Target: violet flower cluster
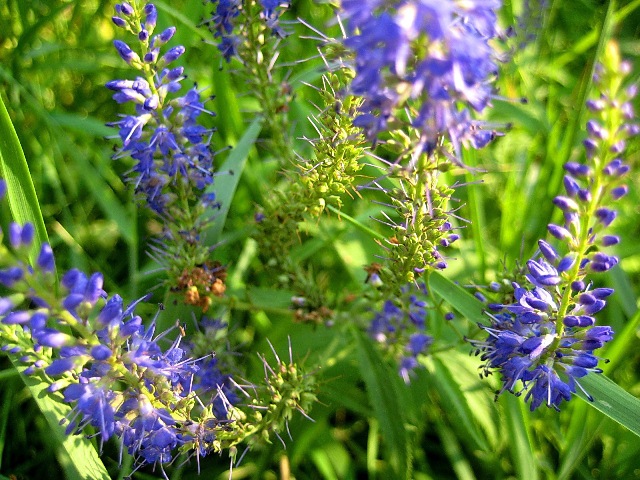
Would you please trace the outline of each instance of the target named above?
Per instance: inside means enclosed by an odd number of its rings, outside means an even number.
[[[250,15],[256,5],[260,7],[259,17],[273,36],[283,38],[287,35],[279,22],[283,9],[287,7],[289,2],[278,0],[243,1],[239,0],[209,0],[216,6],[212,17],[209,21],[209,27],[215,38],[219,39],[218,48],[226,61],[230,62],[233,57],[238,56],[238,49],[242,42],[241,34],[237,33],[237,22],[240,15]],[[249,24],[246,28],[253,28]]]
[[[4,350],[19,357],[19,362],[26,367],[23,373],[39,377],[44,373],[50,379],[49,393],[61,391],[63,400],[73,406],[65,421],[67,434],[80,434],[88,424],[95,428],[101,444],[113,437],[136,459],[136,469],[145,464],[167,464],[180,451],[202,456],[231,444],[229,432],[233,430],[233,406],[238,400],[233,382],[228,374],[223,374],[217,361],[210,354],[197,358],[190,356],[188,347],[181,346],[182,335],[169,342],[169,331],[156,334],[155,319],[146,328],[135,310],[140,300],[126,307],[119,295],[108,296],[103,287],[103,277],[99,272],[89,276],[76,269],[69,270],[61,278],[59,296],[55,292],[54,258],[49,244],[43,244],[33,268],[27,266],[27,256],[34,238],[34,228],[30,223],[22,227],[12,222],[9,228],[9,238],[13,253],[3,247],[0,283],[12,293],[0,299],[0,337]],[[237,432],[235,441],[242,440],[242,434]]]
[[[419,132],[418,149],[430,153],[438,148],[443,137],[450,141],[458,159],[462,143],[481,148],[497,135],[483,123],[472,118],[471,111],[482,112],[492,99],[491,81],[497,72],[496,55],[490,41],[498,36],[495,11],[501,6],[501,1],[468,2],[461,0],[395,0],[389,3],[378,0],[341,0],[342,14],[348,19],[345,46],[354,52],[356,76],[351,85],[352,92],[364,98],[364,104],[355,124],[363,128],[369,138],[375,141],[381,132],[392,130],[398,127],[406,107],[411,109],[411,118],[407,119]]]
[[[166,282],[176,291],[184,292],[185,302],[201,306],[205,312],[211,303],[211,298],[224,294],[226,271],[210,259],[211,247],[204,242],[202,237],[210,226],[220,205],[211,189],[214,175],[212,136],[215,130],[199,124],[202,114],[213,115],[205,106],[199,90],[194,86],[182,96],[177,95],[185,78],[183,67],[171,65],[185,52],[184,46],[174,46],[161,53],[176,32],[175,26],[154,35],[157,19],[157,8],[151,3],[143,5],[122,3],[116,5],[113,23],[135,36],[134,48],[120,40],[113,41],[118,53],[138,74],[135,80],[113,80],[105,85],[116,93],[112,97],[119,103],[134,103],[135,112],[110,125],[118,128],[122,145],[114,158],[129,156],[137,162],[131,172],[137,193],[143,196],[148,206],[159,215],[163,229],[161,234],[150,242],[149,255],[168,273]]]
[[[231,362],[225,361],[238,355],[218,347],[227,344],[227,324],[221,321],[204,319],[189,340],[184,340],[186,326],[177,325],[164,332],[156,333],[156,317],[146,326],[135,312],[143,297],[126,307],[120,295],[108,295],[103,288],[103,276],[99,272],[88,276],[75,268],[62,275],[59,295],[55,290],[54,258],[49,244],[43,244],[33,268],[29,267],[27,258],[34,239],[34,228],[30,223],[22,227],[14,223],[9,228],[10,250],[0,244],[0,283],[9,293],[0,299],[0,345],[22,366],[24,373],[49,384],[48,392],[73,407],[60,424],[66,424],[66,434],[82,434],[89,425],[94,428],[101,447],[111,438],[117,438],[121,454],[125,449],[135,460],[134,471],[148,464],[158,465],[166,479],[163,465],[170,464],[180,454],[196,458],[198,465],[202,456],[227,450],[233,459],[236,445],[246,441],[250,446],[268,440],[269,436],[286,430],[295,410],[307,417],[306,410],[316,401],[314,379],[294,363],[290,351],[289,362],[281,361],[276,354],[277,365],[271,367],[264,356],[264,384],[240,386],[230,375]],[[178,333],[173,340],[168,339],[172,332]]]
[[[173,95],[182,88],[181,82],[185,79],[184,67],[171,65],[186,52],[184,46],[174,46],[160,53],[175,34],[175,26],[154,35],[157,19],[157,9],[152,3],[146,4],[141,11],[127,3],[116,4],[116,14],[113,18],[114,24],[135,35],[137,47],[133,47],[120,40],[115,40],[114,45],[122,59],[140,74],[133,80],[114,80],[107,83],[107,87],[116,92],[113,97],[119,103],[132,102],[135,106],[135,112],[110,125],[118,128],[122,146],[115,158],[129,156],[137,162],[132,170],[136,191],[144,196],[150,208],[161,214],[166,213],[168,206],[176,200],[176,190],[194,188],[200,191],[213,182],[213,154],[210,143],[213,130],[197,123],[201,114],[213,115],[204,105],[199,90],[194,86],[182,96]]]
[[[419,366],[418,357],[427,353],[429,346],[433,343],[433,338],[426,334],[427,304],[423,299],[427,294],[426,285],[422,284],[416,288],[413,284],[403,287],[401,297],[393,300],[386,300],[380,311],[376,311],[368,329],[369,335],[394,357],[398,364],[399,373],[406,383],[410,383],[410,374]]]
[[[610,46],[605,65],[598,68],[594,81],[601,95],[586,105],[595,117],[587,123],[588,138],[584,141],[587,163],[569,162],[565,164],[564,186],[566,194],[555,197],[553,202],[562,212],[565,221],[562,225],[548,224],[549,233],[561,243],[556,248],[544,240],[539,241],[540,257],[527,262],[527,287],[514,283],[514,303],[489,306],[497,313],[491,316],[491,325],[479,325],[488,334],[487,339],[470,341],[481,355],[485,375],[499,370],[503,385],[499,393],[506,390],[519,395],[526,392],[525,400],[530,400],[531,411],[543,404],[557,409],[563,401],[569,401],[577,386],[590,398],[578,381],[589,373],[601,373],[598,363],[600,358],[593,353],[613,338],[614,331],[608,326],[596,326],[595,315],[606,306],[606,300],[614,291],[609,288],[594,288],[587,275],[609,270],[618,263],[618,258],[608,252],[608,248],[619,242],[619,237],[610,234],[607,230],[616,217],[616,211],[610,206],[629,191],[623,181],[630,168],[624,161],[625,143],[640,130],[632,121],[634,117],[631,101],[636,91],[635,87],[621,88],[621,77],[630,70],[629,65],[619,61],[617,50]]]

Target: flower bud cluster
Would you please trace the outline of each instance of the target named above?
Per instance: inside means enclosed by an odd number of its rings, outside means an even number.
[[[342,96],[342,92],[351,75],[350,70],[340,69],[322,76],[323,88],[317,89],[323,100],[323,107],[318,114],[309,119],[319,134],[317,138],[307,140],[313,147],[313,157],[309,159],[300,158],[287,174],[283,187],[274,191],[256,218],[258,233],[255,238],[275,269],[293,278],[293,289],[305,299],[305,304],[297,306],[300,320],[325,320],[328,313],[323,296],[319,294],[316,282],[304,280],[304,274],[291,258],[291,250],[300,241],[300,223],[319,217],[329,207],[342,208],[344,195],[355,190],[356,179],[363,166],[360,160],[365,151],[365,140],[350,120],[361,101],[350,95]]]
[[[237,32],[236,24],[243,22],[238,17],[242,15],[252,15],[246,13],[259,10],[259,17],[266,30],[270,31],[273,36],[283,38],[287,35],[278,21],[283,11],[290,3],[279,0],[250,0],[246,1],[238,0],[209,0],[215,7],[212,18],[208,22],[210,30],[219,41],[218,48],[227,62],[239,54],[238,48],[242,48],[243,36],[246,32]]]
[[[218,47],[227,62],[236,56],[242,66],[232,71],[237,80],[237,85],[247,86],[243,92],[256,98],[259,109],[256,113],[263,118],[263,138],[268,139],[268,148],[273,157],[284,167],[295,161],[295,155],[291,148],[291,125],[288,117],[289,105],[293,98],[290,86],[285,77],[279,76],[277,70],[277,61],[280,56],[278,48],[281,41],[286,35],[279,22],[279,18],[284,9],[289,6],[289,2],[276,0],[210,0],[216,7],[213,17],[206,23],[215,38],[220,40]]]
[[[283,244],[292,242],[291,233],[295,233],[298,223],[304,220],[305,215],[316,217],[322,214],[328,204],[336,208],[341,208],[343,196],[353,190],[356,178],[363,166],[359,161],[365,150],[365,141],[350,121],[360,102],[351,95],[340,98],[339,96],[350,75],[350,71],[342,69],[328,74],[322,77],[323,87],[317,91],[322,96],[324,107],[317,115],[309,119],[319,134],[318,138],[306,139],[313,147],[313,159],[300,159],[293,167],[285,191],[277,190],[261,213],[258,224],[261,232],[281,250]],[[273,239],[273,234],[290,222],[292,229],[285,232],[283,238]],[[271,217],[276,217],[276,224],[272,224]]]
[[[402,288],[401,295],[393,299],[384,301],[380,311],[376,311],[368,329],[369,335],[397,362],[399,373],[406,383],[410,383],[410,373],[420,366],[418,357],[426,354],[433,341],[432,337],[426,334],[427,304],[424,298],[428,295],[425,285],[421,284],[417,287],[413,284],[409,284]]]
[[[364,105],[354,123],[363,128],[368,138],[374,140],[383,132],[397,129],[409,123],[419,131],[418,149],[429,153],[440,148],[442,138],[449,139],[459,159],[461,143],[468,144],[478,149],[485,145],[496,135],[480,122],[472,119],[470,111],[481,112],[489,105],[492,95],[491,79],[496,75],[496,55],[490,43],[497,35],[495,11],[501,6],[501,1],[468,2],[463,0],[421,1],[408,0],[385,2],[377,0],[341,0],[341,14],[348,18],[346,45],[355,55],[356,76],[350,90],[364,98]],[[405,115],[407,108],[411,113],[410,117]]]
[[[151,245],[151,256],[169,272],[169,284],[180,290],[184,278],[198,276],[197,268],[208,261],[210,250],[200,242],[200,236],[211,220],[211,212],[219,207],[214,194],[203,190],[213,183],[213,154],[211,141],[214,130],[198,123],[202,114],[213,116],[212,112],[206,109],[198,89],[194,86],[182,96],[177,95],[185,78],[183,66],[171,66],[185,51],[184,46],[175,46],[163,51],[176,32],[175,26],[154,35],[157,18],[157,8],[150,2],[140,9],[136,4],[116,4],[116,14],[113,18],[114,24],[135,36],[135,48],[120,40],[114,41],[117,52],[138,74],[135,80],[114,80],[107,83],[107,87],[115,92],[113,98],[119,103],[134,103],[135,115],[123,115],[121,120],[109,124],[118,129],[122,145],[114,158],[131,157],[137,162],[130,172],[137,193],[143,196],[148,206],[163,220],[163,235]],[[210,284],[221,278],[215,277]]]
[[[623,159],[625,143],[638,132],[638,127],[632,123],[633,113],[630,102],[635,93],[635,87],[624,89],[622,85],[627,68],[620,58],[615,44],[610,44],[607,50],[606,63],[598,67],[595,82],[600,94],[597,99],[589,101],[587,106],[595,116],[587,124],[588,138],[584,141],[587,163],[569,162],[565,165],[564,185],[567,195],[556,196],[553,202],[563,212],[564,225],[548,224],[549,233],[563,244],[563,249],[556,248],[544,240],[539,241],[540,258],[527,261],[527,288],[513,282],[515,303],[489,305],[497,314],[491,316],[491,326],[479,325],[489,335],[485,341],[471,341],[485,362],[483,368],[486,375],[497,369],[502,375],[503,389],[520,394],[524,392],[532,410],[543,404],[557,409],[562,401],[568,401],[580,385],[578,380],[590,372],[602,373],[597,366],[600,359],[592,353],[614,337],[609,326],[595,326],[595,315],[605,307],[607,298],[614,290],[606,288],[593,288],[586,275],[607,271],[618,263],[618,258],[602,250],[618,243],[618,237],[607,233],[607,229],[617,216],[611,205],[628,191],[622,180],[630,169]],[[517,381],[523,384],[518,391]]]
[[[181,82],[185,79],[183,67],[170,65],[186,52],[183,46],[171,47],[161,56],[161,50],[175,34],[175,27],[170,27],[160,33],[154,35],[157,18],[157,8],[149,2],[141,11],[126,3],[116,5],[115,24],[136,36],[137,52],[121,40],[114,40],[115,48],[123,59],[140,75],[134,80],[114,80],[107,83],[107,87],[115,92],[113,98],[119,103],[134,103],[135,115],[124,115],[122,119],[110,125],[118,128],[122,146],[115,158],[129,156],[138,162],[132,170],[137,192],[144,196],[150,208],[161,214],[167,213],[167,207],[176,201],[178,188],[193,188],[200,190],[213,182],[212,168],[213,154],[209,145],[213,130],[196,123],[202,113],[214,115],[204,107],[199,91],[194,86],[183,96],[172,95],[181,89]]]
[[[449,203],[454,190],[438,183],[439,167],[435,154],[420,153],[414,156],[415,161],[411,161],[406,168],[396,163],[389,164],[386,176],[397,184],[395,188],[384,187],[377,181],[364,187],[381,191],[389,198],[389,203],[383,204],[394,210],[395,216],[383,213],[384,218],[380,222],[392,228],[392,234],[382,246],[385,251],[383,257],[385,261],[380,273],[380,287],[387,292],[396,292],[407,283],[413,282],[428,270],[442,270],[448,266],[442,251],[460,238],[450,220]]]

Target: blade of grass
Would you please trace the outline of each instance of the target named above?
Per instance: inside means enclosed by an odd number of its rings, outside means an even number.
[[[48,383],[38,380],[32,376],[24,375],[25,366],[20,365],[11,358],[14,367],[19,371],[24,382],[30,391],[39,408],[45,417],[49,425],[52,437],[68,458],[68,461],[61,462],[61,466],[64,468],[66,476],[70,480],[91,478],[97,480],[109,480],[110,477],[92,444],[87,438],[81,435],[66,435],[64,429],[60,424],[61,419],[65,418],[71,410],[67,405],[52,397],[47,391]]]
[[[455,380],[452,373],[438,357],[434,356],[432,360],[435,367],[435,369],[432,379],[443,402],[446,406],[448,418],[453,418],[457,427],[466,433],[474,450],[479,449],[486,451],[490,451],[490,447],[478,428],[474,419],[474,415],[460,386]]]
[[[587,401],[589,405],[603,413],[610,418],[640,437],[640,400],[629,393],[610,379],[604,375],[592,374],[580,379],[580,383],[590,395],[594,398],[593,402],[589,401],[584,393],[578,390],[578,396]]]
[[[507,414],[507,420],[506,424],[509,432],[509,444],[513,447],[511,450],[513,461],[518,478],[524,478],[532,480],[536,480],[540,477],[535,456],[536,446],[532,444],[527,413],[523,411],[525,406],[517,397],[508,395],[505,403]]]
[[[210,245],[216,244],[220,239],[232,201],[246,163],[249,152],[253,146],[262,128],[262,118],[258,117],[252,122],[219,170],[221,172],[230,172],[230,174],[221,181],[215,182],[213,186],[209,187],[208,192],[215,192],[216,200],[222,205],[217,213],[211,212],[215,214],[215,219],[213,225],[204,233],[205,244]]]
[[[486,322],[487,318],[484,314],[484,305],[477,299],[467,291],[461,287],[437,272],[430,272],[428,283],[430,288],[460,313],[469,320],[473,322]]]
[[[457,478],[461,480],[475,480],[475,476],[469,462],[466,458],[458,440],[451,429],[440,420],[436,420],[435,426],[442,443],[445,452],[450,461]]]
[[[382,436],[385,442],[385,449],[395,478],[411,478],[412,465],[411,442],[409,430],[405,425],[404,405],[408,404],[401,397],[397,383],[399,383],[399,376],[388,367],[370,341],[363,333],[353,329],[352,333],[356,342],[358,349],[360,371],[366,385],[369,399],[376,414],[376,418],[379,423]]]
[[[25,156],[3,100],[0,95],[0,176],[7,182],[7,197],[13,220],[21,224],[29,222],[35,226],[36,236],[30,251],[29,257],[32,264],[34,264],[42,243],[48,242],[48,238],[42,215]]]

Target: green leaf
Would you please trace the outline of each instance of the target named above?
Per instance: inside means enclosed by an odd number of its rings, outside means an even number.
[[[585,400],[593,407],[632,432],[636,435],[640,437],[640,400],[629,393],[619,386],[605,375],[592,374],[580,379],[580,383],[593,398],[593,402],[589,401],[584,393],[578,389],[578,395]]]
[[[380,426],[381,435],[384,441],[390,463],[396,478],[410,478],[412,467],[410,430],[406,426],[405,412],[407,403],[406,399],[402,399],[401,389],[405,385],[399,385],[399,375],[390,368],[382,359],[370,340],[365,334],[354,329],[353,333],[358,347],[360,372],[366,384],[368,396],[373,408]]]
[[[449,459],[452,467],[456,474],[456,478],[463,480],[475,480],[475,476],[472,468],[463,451],[459,442],[454,433],[442,420],[438,419],[435,423],[436,430],[441,440],[441,443],[445,453]]]
[[[257,117],[247,129],[240,140],[221,167],[219,172],[230,172],[221,181],[214,182],[206,191],[215,193],[216,199],[221,205],[220,210],[215,213],[215,219],[213,224],[205,233],[205,243],[208,245],[213,245],[219,241],[229,210],[234,195],[246,163],[249,152],[256,140],[262,128],[262,118]]]
[[[63,454],[61,465],[65,472],[66,479],[77,480],[90,478],[97,480],[103,479],[110,480],[109,475],[93,446],[87,438],[81,435],[66,435],[64,427],[60,425],[60,421],[68,415],[71,410],[69,406],[57,399],[47,392],[48,383],[38,380],[32,376],[22,374],[26,368],[10,358],[15,368],[19,371],[24,382],[29,389],[40,410],[44,415],[50,428],[52,436],[59,445]]]
[[[490,451],[489,445],[479,430],[474,419],[474,415],[464,394],[460,386],[453,377],[452,373],[438,357],[433,356],[434,373],[431,377],[443,401],[446,405],[451,418],[455,419],[456,426],[467,433],[469,439],[473,444],[474,449],[480,449],[484,451]]]
[[[29,256],[31,263],[35,263],[42,243],[49,242],[41,211],[27,163],[17,135],[3,101],[0,95],[0,177],[7,182],[7,197],[13,220],[23,225],[28,222],[34,224],[36,235]]]
[[[482,322],[486,323],[487,318],[483,313],[485,308],[483,304],[466,290],[461,287],[437,272],[431,272],[428,281],[430,289],[441,297],[452,307],[469,320],[473,322]]]
[[[518,398],[512,395],[507,395],[504,403],[507,414],[507,419],[506,424],[509,434],[509,444],[514,448],[511,448],[512,458],[518,478],[526,478],[532,480],[537,480],[539,476],[535,454],[536,450],[535,446],[532,442],[529,425],[529,416],[523,411],[525,404]]]

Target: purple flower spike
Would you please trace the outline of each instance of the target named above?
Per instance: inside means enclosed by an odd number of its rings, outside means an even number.
[[[586,288],[585,284],[582,280],[578,280],[576,281],[575,281],[571,284],[571,288],[573,292],[577,292],[584,291],[585,287]]]
[[[33,335],[39,344],[46,347],[59,348],[63,346],[73,344],[73,337],[54,329],[50,328],[44,328],[33,332]]]
[[[541,252],[548,262],[554,263],[560,258],[557,251],[553,248],[550,244],[543,240],[539,240],[538,244]]]
[[[595,298],[602,299],[606,298],[614,293],[614,289],[610,288],[596,288],[590,292]]]
[[[18,224],[12,221],[9,225],[8,234],[10,243],[13,248],[16,249],[20,248],[21,244],[21,237],[22,227]]]
[[[107,346],[103,345],[97,345],[91,349],[91,355],[95,360],[102,361],[107,359],[112,356],[112,351]]]
[[[577,258],[578,257],[574,254],[571,254],[567,255],[561,259],[557,266],[557,271],[560,272],[564,272],[570,269],[575,265]]]
[[[626,146],[626,142],[623,140],[620,141],[611,146],[610,151],[613,153],[619,154],[623,152],[624,151]]]
[[[586,125],[587,131],[589,134],[599,139],[603,139],[607,137],[607,133],[597,121],[593,120],[589,120]]]
[[[157,48],[162,46],[171,40],[175,34],[176,28],[172,26],[166,29],[155,37],[152,43],[154,48]]]
[[[406,348],[414,357],[421,353],[424,353],[429,346],[433,342],[433,338],[425,334],[421,333],[417,333],[410,336],[409,342]]]
[[[179,58],[185,52],[185,48],[182,46],[177,46],[172,48],[168,51],[165,54],[162,58],[160,62],[163,66],[171,63]]]
[[[20,281],[24,277],[24,272],[22,268],[18,267],[8,267],[10,268],[0,270],[0,284],[12,289],[16,282]]]
[[[126,27],[127,24],[125,20],[120,17],[116,16],[112,16],[112,21],[116,26],[121,28]]]
[[[69,371],[75,368],[75,358],[71,357],[55,359],[51,364],[51,365],[44,369],[47,375],[54,376],[60,375]]]
[[[157,9],[154,4],[148,3],[150,4],[145,5],[144,10],[145,15],[146,15],[144,24],[145,28],[151,33],[155,27],[157,23]]]
[[[568,195],[572,197],[576,195],[580,189],[580,187],[578,183],[570,176],[569,175],[565,175],[563,179],[564,186],[566,191]]]
[[[591,262],[589,263],[589,267],[592,271],[597,272],[604,272],[609,270],[615,266],[619,261],[618,257],[608,255],[602,252],[595,252],[591,258]]]
[[[31,329],[35,332],[45,328],[48,318],[46,314],[42,312],[35,312],[31,317],[29,322]]]
[[[115,8],[117,12],[127,16],[133,15],[134,11],[132,7],[129,3],[124,2],[120,4],[116,4]]]
[[[579,189],[577,193],[578,198],[583,202],[590,202],[592,198],[592,196],[590,190],[586,189]]]
[[[593,315],[598,312],[602,310],[606,305],[606,303],[604,300],[596,299],[593,303],[589,304],[584,307],[584,313],[588,315]]]
[[[9,325],[20,324],[24,324],[28,323],[31,317],[30,312],[26,311],[18,311],[7,314],[2,320],[2,323]]]
[[[96,320],[103,325],[115,325],[121,321],[123,313],[123,301],[121,297],[116,294],[109,299],[101,311]]]
[[[595,321],[595,318],[589,316],[583,315],[579,316],[569,315],[564,317],[563,322],[565,326],[570,327],[586,327],[594,325]]]
[[[14,307],[12,300],[8,298],[0,297],[0,315],[4,315]]]

